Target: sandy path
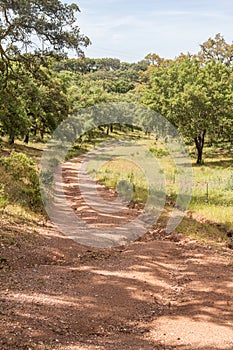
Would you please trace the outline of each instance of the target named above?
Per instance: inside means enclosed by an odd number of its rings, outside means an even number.
[[[1,321],[0,330],[0,349],[37,349],[41,350],[60,349],[67,350],[90,349],[181,349],[225,350],[233,348],[233,268],[229,265],[230,253],[226,250],[220,254],[212,248],[184,238],[172,235],[168,237],[155,233],[122,247],[103,249],[85,247],[61,235],[50,223],[46,227],[35,225],[30,228],[22,224],[10,224],[3,218],[1,222],[3,233],[17,236],[17,240],[10,245],[2,243],[0,250],[0,256],[5,258],[0,271],[1,283],[0,314]],[[135,211],[128,213],[128,217],[135,215]],[[105,191],[105,197],[110,192]]]

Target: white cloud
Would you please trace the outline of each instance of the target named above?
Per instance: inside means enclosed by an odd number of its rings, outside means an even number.
[[[226,39],[232,41],[233,35],[233,28],[232,24],[233,14],[233,3],[227,0],[222,0],[219,2],[216,0],[208,0],[204,1],[194,0],[187,1],[183,0],[171,1],[173,0],[147,0],[147,2],[114,0],[76,0],[82,11],[78,18],[78,21],[82,32],[89,36],[93,44],[87,51],[87,56],[110,56],[118,57],[124,60],[136,61],[143,58],[148,52],[155,52],[164,57],[175,57],[181,52],[195,52],[199,49],[199,44],[219,32],[226,36]]]

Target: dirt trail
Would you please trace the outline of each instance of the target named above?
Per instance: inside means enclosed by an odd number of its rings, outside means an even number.
[[[49,223],[45,226],[36,224],[27,228],[21,223],[9,224],[4,216],[1,221],[2,231],[18,238],[9,245],[3,240],[0,249],[1,265],[0,275],[1,281],[0,316],[0,350],[31,349],[45,350],[108,349],[130,349],[134,350],[145,349],[181,349],[224,350],[233,348],[233,268],[229,264],[231,253],[225,249],[221,253],[210,247],[178,235],[165,236],[156,229],[140,240],[121,247],[104,249],[88,248],[63,236]],[[135,207],[127,215],[127,220],[135,214]],[[111,195],[109,191],[103,189],[105,198]],[[65,175],[66,183],[70,174],[68,170]],[[97,225],[105,224],[103,220],[99,220]],[[70,184],[70,191],[77,191]],[[76,204],[80,201],[76,192]]]

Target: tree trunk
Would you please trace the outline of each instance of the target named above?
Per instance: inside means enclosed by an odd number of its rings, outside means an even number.
[[[42,142],[44,139],[44,130],[40,130],[40,136]]]
[[[24,143],[28,144],[29,142],[29,134],[28,132],[25,136],[24,141]]]
[[[202,164],[202,160],[203,150],[205,138],[206,133],[206,129],[205,129],[196,137],[194,138],[197,151],[197,160],[196,164],[200,165]]]
[[[15,137],[13,133],[11,136],[10,134],[9,143],[11,145],[13,145],[15,140]]]

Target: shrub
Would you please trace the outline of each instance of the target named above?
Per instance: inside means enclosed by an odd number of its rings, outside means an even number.
[[[162,158],[168,156],[169,154],[169,152],[168,151],[163,149],[159,149],[151,147],[149,150],[152,154],[158,158]]]
[[[35,162],[24,154],[23,153],[19,153],[12,151],[9,157],[0,157],[0,166],[2,167],[1,178],[2,186],[1,184],[2,191],[2,196],[5,196],[9,201],[14,203],[16,202],[31,209],[35,210],[42,209],[42,203],[40,194],[39,181],[38,170]],[[4,194],[3,192],[4,187]]]
[[[231,191],[233,190],[233,174],[232,172],[227,181],[226,188],[224,189]]]
[[[7,206],[8,202],[8,197],[5,192],[4,189],[4,188],[3,184],[0,184],[0,208],[5,208]]]

